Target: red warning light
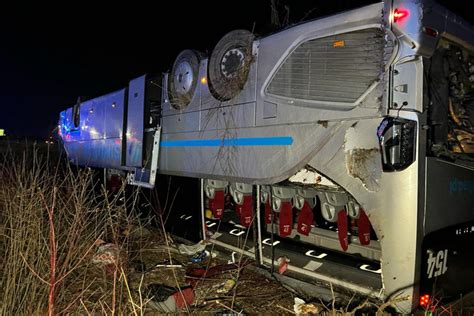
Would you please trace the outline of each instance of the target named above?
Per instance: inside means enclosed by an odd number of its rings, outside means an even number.
[[[410,13],[406,10],[396,8],[393,13],[393,22],[396,23],[401,21],[406,18],[409,14]]]
[[[430,300],[430,296],[429,294],[425,294],[420,297],[420,305],[424,307],[426,307],[428,304]]]

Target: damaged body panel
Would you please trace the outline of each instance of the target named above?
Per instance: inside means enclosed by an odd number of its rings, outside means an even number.
[[[370,135],[368,139],[362,138],[363,130],[368,128],[364,122],[360,128],[356,123],[346,131],[344,146],[347,172],[352,176],[359,179],[365,188],[370,191],[374,192],[378,191],[379,184],[378,183],[381,177],[382,171],[380,159],[379,145],[377,139]]]

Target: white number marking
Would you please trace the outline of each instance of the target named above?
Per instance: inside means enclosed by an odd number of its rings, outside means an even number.
[[[443,250],[439,250],[435,257],[431,251],[429,255],[427,262],[428,270],[427,268],[428,279],[432,279],[431,278],[440,276],[446,273],[447,269],[447,264],[448,250],[447,249]]]

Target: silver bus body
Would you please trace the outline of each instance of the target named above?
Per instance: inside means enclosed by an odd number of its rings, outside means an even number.
[[[474,29],[463,20],[430,1],[395,1],[382,2],[297,25],[271,35],[253,40],[247,80],[235,96],[227,100],[216,99],[209,81],[209,57],[200,58],[195,79],[197,84],[187,105],[183,109],[173,106],[169,86],[171,73],[154,80],[144,76],[131,81],[128,88],[80,104],[61,113],[60,128],[64,146],[71,161],[79,165],[120,170],[128,174],[129,183],[153,187],[156,174],[201,178],[203,192],[202,213],[217,191],[230,192],[237,205],[250,194],[263,203],[252,213],[259,229],[259,241],[243,250],[252,257],[258,252],[260,263],[267,266],[275,263],[269,250],[273,247],[264,233],[280,234],[277,219],[265,223],[261,209],[266,200],[277,217],[283,217],[283,206],[290,205],[293,219],[298,217],[305,202],[323,212],[322,219],[329,226],[312,225],[310,234],[300,234],[295,220],[286,239],[314,246],[318,249],[299,248],[300,255],[288,268],[294,275],[307,277],[351,291],[385,300],[397,297],[408,297],[396,304],[399,311],[408,312],[417,306],[420,296],[431,290],[422,284],[452,273],[451,260],[456,252],[450,243],[436,248],[437,232],[444,231],[445,241],[468,235],[474,220],[474,168],[472,163],[448,160],[428,154],[429,115],[426,88],[426,63],[444,41],[474,54]],[[345,221],[361,221],[360,216],[364,212],[376,236],[364,242],[353,233],[347,233],[345,241],[341,241],[338,219],[340,209],[344,211]],[[216,232],[209,240],[232,251],[239,251],[237,240],[246,225],[234,227],[226,233]],[[402,132],[409,149],[382,146]],[[328,261],[332,251],[356,262],[350,267]],[[202,231],[212,230],[213,219],[204,219]],[[155,106],[160,115],[151,115],[150,110]],[[74,123],[75,113],[80,118]]]

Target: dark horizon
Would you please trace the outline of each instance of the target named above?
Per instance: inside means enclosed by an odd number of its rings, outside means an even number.
[[[79,4],[74,6],[66,4],[47,7],[43,4],[35,4],[26,9],[3,10],[0,32],[2,40],[0,47],[0,68],[2,72],[0,79],[0,128],[5,130],[8,135],[39,137],[47,137],[56,125],[59,112],[75,103],[78,96],[85,100],[126,87],[128,81],[145,73],[159,73],[169,70],[175,58],[181,50],[191,48],[210,53],[220,38],[229,31],[240,28],[252,30],[259,35],[271,32],[270,23],[271,9],[269,0],[257,3],[247,0],[223,6],[213,3],[186,3],[174,2],[166,5],[167,9],[160,11],[154,6],[129,7],[124,5],[105,7],[95,7]],[[280,0],[279,8],[283,9],[284,5],[290,5],[290,25],[305,19],[310,19],[377,2],[373,0],[340,0],[329,2],[321,0],[303,0],[296,2]],[[464,10],[462,1],[439,1],[471,22],[473,13]]]

